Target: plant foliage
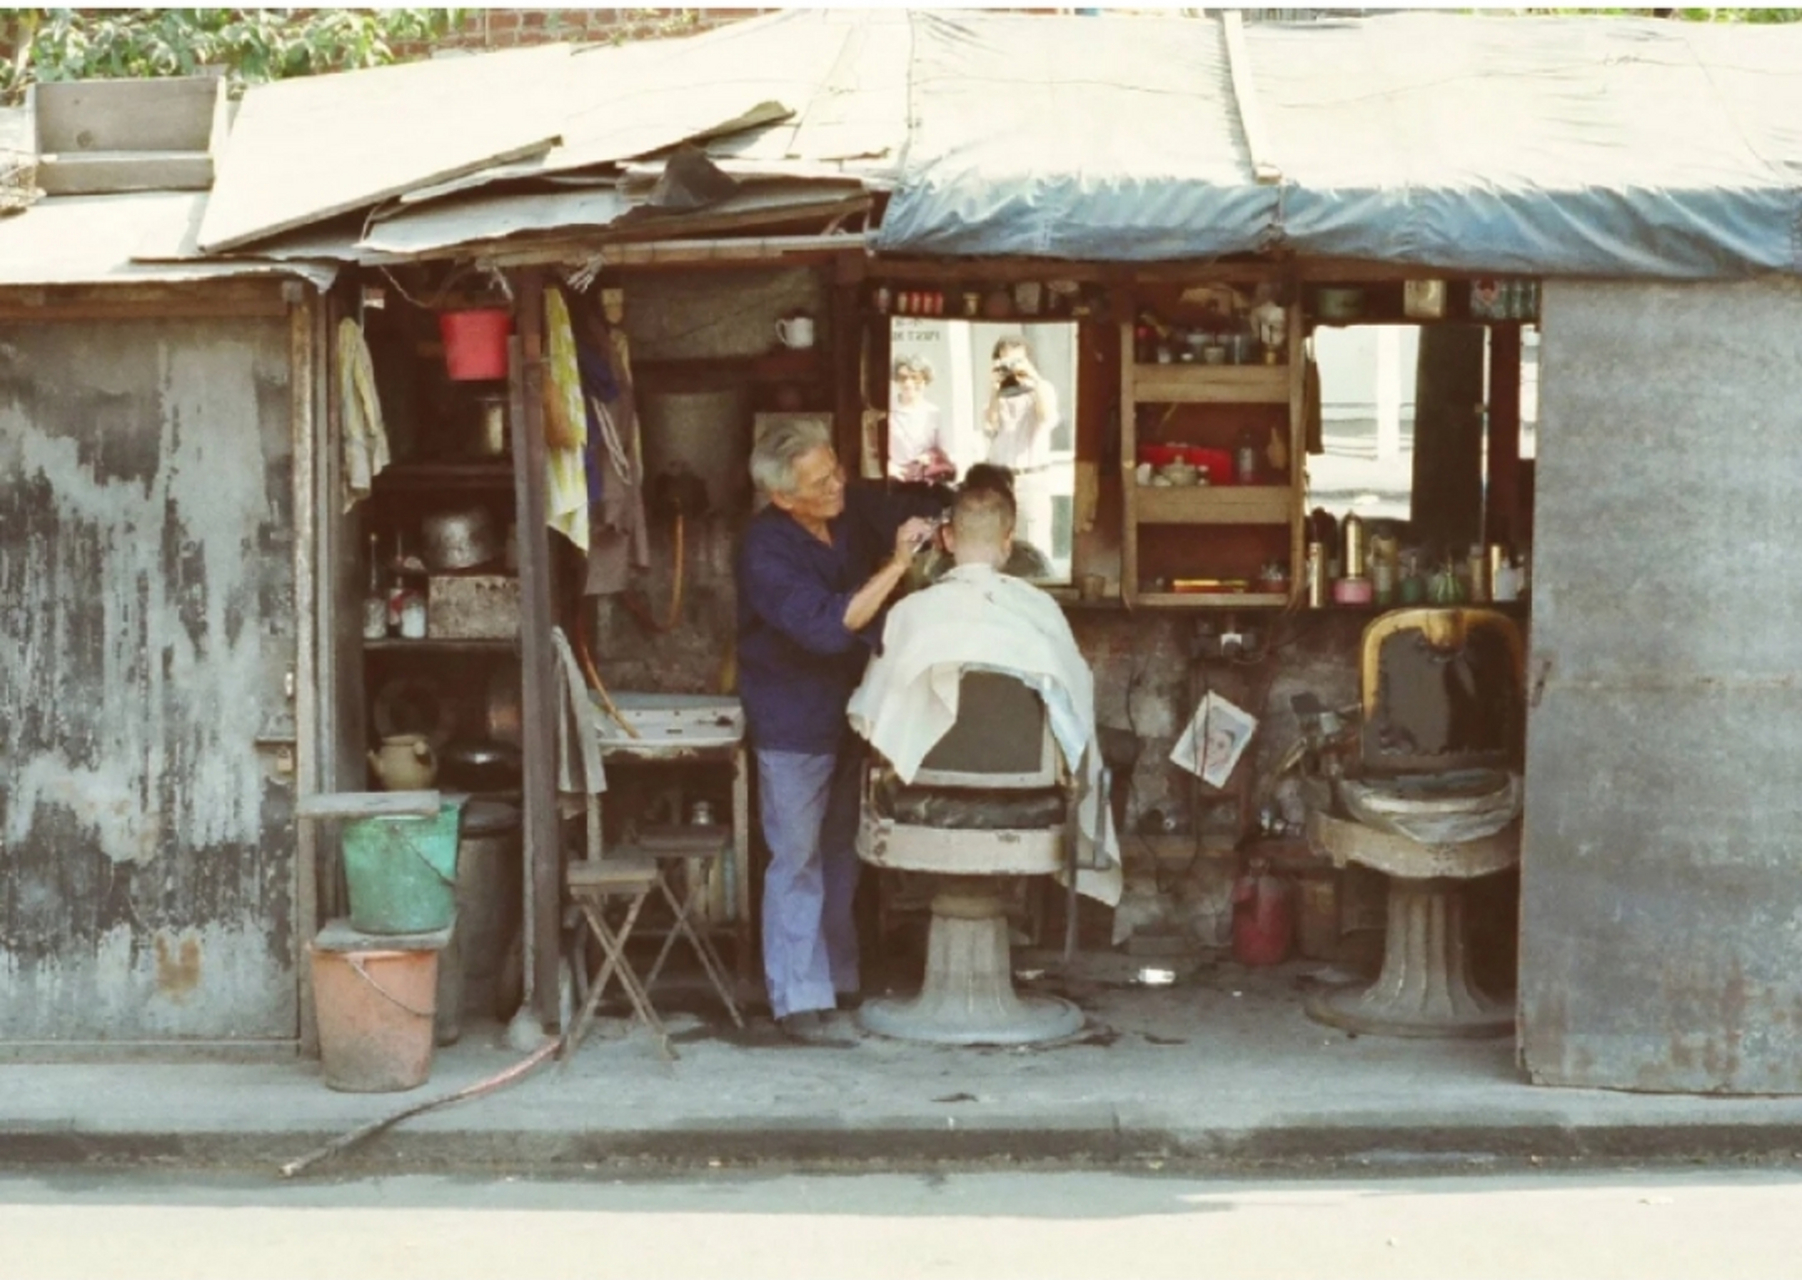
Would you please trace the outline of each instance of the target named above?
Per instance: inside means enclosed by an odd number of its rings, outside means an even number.
[[[461,9],[427,9],[13,9],[0,14],[0,44],[9,54],[0,65],[0,93],[14,98],[30,82],[92,78],[189,76],[215,67],[236,85],[383,65],[393,60],[392,42],[431,39],[455,29],[465,14]]]

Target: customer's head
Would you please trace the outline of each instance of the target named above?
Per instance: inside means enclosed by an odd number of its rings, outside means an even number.
[[[960,491],[951,508],[950,521],[943,533],[945,545],[958,566],[978,564],[1000,569],[1011,553],[1015,514],[1011,494],[988,488],[966,488]]]
[[[844,478],[826,425],[814,419],[779,419],[755,440],[749,463],[751,476],[759,491],[775,505],[804,521],[829,520],[842,512],[844,503]]]
[[[969,465],[960,486],[960,492],[972,492],[978,490],[992,491],[1005,497],[1017,516],[1017,506],[1014,491],[1013,471],[1005,466],[985,462]]]

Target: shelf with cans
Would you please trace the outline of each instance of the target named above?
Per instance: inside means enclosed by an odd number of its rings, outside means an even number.
[[[1403,546],[1393,524],[1384,520],[1365,520],[1354,512],[1341,521],[1318,508],[1307,517],[1301,604],[1312,609],[1347,608],[1380,611],[1396,608],[1471,605],[1511,610],[1525,607],[1530,585],[1529,560],[1502,543],[1478,544],[1446,554],[1429,554],[1426,548]]]
[[[1300,458],[1304,376],[1298,297],[1274,280],[1258,284],[1141,285],[1135,294],[1132,320],[1121,323],[1122,599],[1130,606],[1198,608],[1281,607],[1287,603],[1301,571],[1303,495]]]

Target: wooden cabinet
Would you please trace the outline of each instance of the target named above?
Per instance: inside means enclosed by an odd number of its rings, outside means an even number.
[[[1304,368],[1298,307],[1287,308],[1287,344],[1280,363],[1145,363],[1135,359],[1135,324],[1121,324],[1122,597],[1130,605],[1200,608],[1281,607],[1303,580]],[[1249,442],[1260,466],[1249,484],[1230,467],[1216,466],[1205,484],[1143,483],[1142,455],[1147,446],[1185,446],[1224,459]],[[1181,295],[1173,295],[1158,312],[1162,319],[1182,324]],[[1280,585],[1266,574],[1272,567],[1284,570]]]

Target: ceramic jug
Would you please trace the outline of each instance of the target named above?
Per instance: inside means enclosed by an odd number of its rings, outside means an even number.
[[[420,734],[403,734],[383,738],[380,750],[368,752],[369,763],[383,790],[423,790],[431,788],[435,780],[437,764],[428,740]]]

